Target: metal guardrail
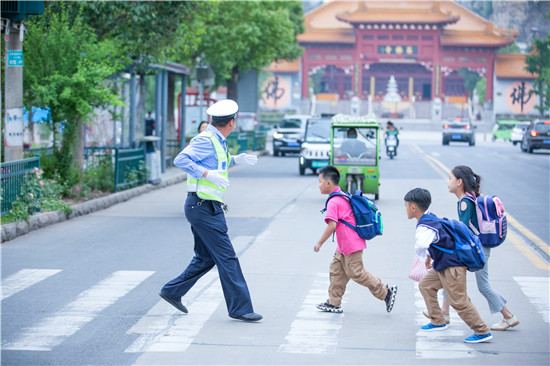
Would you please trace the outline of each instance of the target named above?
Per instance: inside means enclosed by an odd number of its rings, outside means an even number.
[[[140,162],[145,163],[145,145],[144,147],[135,149],[125,149],[115,148],[115,158],[114,191],[116,193],[119,189],[134,185],[140,185],[145,184],[146,174],[143,174],[143,177],[137,177],[138,181],[128,181],[128,176],[134,169],[137,173],[140,168]]]
[[[25,175],[30,172],[31,172],[36,168],[40,168],[40,157],[34,157],[26,159],[10,162],[0,163],[2,189],[1,198],[1,214],[2,216],[8,213],[11,209],[13,203],[21,192],[21,188],[25,182]]]

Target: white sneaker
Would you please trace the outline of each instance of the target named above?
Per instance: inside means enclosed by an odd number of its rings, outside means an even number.
[[[490,329],[496,331],[504,331],[511,327],[516,327],[519,323],[519,321],[515,315],[513,317],[507,320],[503,319],[498,323],[492,325]]]
[[[450,324],[450,314],[444,314],[444,317],[446,324]],[[431,317],[430,317],[428,312],[425,310],[424,309],[423,314],[426,318],[431,319]]]

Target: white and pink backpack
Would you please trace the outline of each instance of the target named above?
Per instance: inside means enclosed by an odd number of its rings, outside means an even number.
[[[482,245],[491,248],[496,247],[503,243],[507,234],[507,220],[504,207],[500,199],[496,196],[485,195],[475,198],[468,193],[465,197],[474,202],[476,209],[476,213],[479,229],[478,231],[470,222],[470,227],[475,234],[477,234]]]

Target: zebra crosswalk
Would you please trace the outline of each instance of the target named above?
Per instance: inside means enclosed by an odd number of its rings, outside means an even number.
[[[34,325],[22,328],[17,331],[2,334],[2,351],[51,351],[73,336],[107,309],[139,286],[153,275],[155,271],[116,271],[82,292],[55,312],[47,314]],[[132,336],[132,342],[123,352],[128,353],[185,353],[219,307],[225,305],[217,271],[213,270],[198,281],[185,298],[185,303],[192,315],[184,315],[159,298],[158,302],[128,328],[125,335]],[[319,273],[311,279],[311,284],[299,308],[287,320],[286,332],[276,350],[280,354],[334,355],[340,346],[340,335],[345,323],[345,314],[327,314],[316,310],[314,305],[325,299],[329,280],[327,273]],[[456,341],[469,335],[469,328],[462,326],[452,327],[444,335],[417,331],[415,347],[417,359],[451,359],[476,357],[475,346]],[[62,269],[23,269],[3,279],[1,286],[2,301],[54,276],[63,276]],[[550,323],[548,289],[550,284],[548,277],[513,277],[515,281],[546,323]],[[417,328],[427,322],[421,312],[426,308],[418,290],[414,287],[415,321]],[[462,324],[457,314],[451,311],[451,324]],[[344,304],[353,293],[349,288],[344,299]]]

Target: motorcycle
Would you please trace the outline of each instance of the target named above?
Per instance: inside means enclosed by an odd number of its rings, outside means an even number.
[[[397,154],[397,147],[398,143],[397,138],[394,134],[390,134],[386,137],[385,141],[386,149],[387,156],[391,159]]]

